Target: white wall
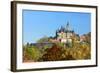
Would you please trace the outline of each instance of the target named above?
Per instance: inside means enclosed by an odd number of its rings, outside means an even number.
[[[0,0],[0,73],[12,73],[10,70],[10,7],[11,9],[10,5],[10,1],[12,0]],[[99,67],[85,68],[70,69],[54,70],[39,71],[35,71],[34,73],[96,73],[94,72],[99,73],[100,71],[100,64]],[[77,4],[92,5],[99,5],[100,8],[100,1],[98,0],[99,1],[95,0],[28,0],[31,1],[38,1],[49,2],[64,3]],[[100,50],[98,47],[99,55],[100,56]],[[98,25],[99,30],[100,32],[100,25]],[[32,73],[34,72],[32,71],[30,72],[25,72],[28,73]],[[100,38],[98,38],[98,42],[99,44],[100,42],[99,42]],[[100,63],[100,57],[99,58],[99,65]],[[99,36],[97,37],[100,37],[100,33]],[[100,14],[100,9],[99,12]],[[23,73],[22,71],[21,73]],[[98,19],[99,21],[99,18]],[[100,21],[99,22],[100,24]]]

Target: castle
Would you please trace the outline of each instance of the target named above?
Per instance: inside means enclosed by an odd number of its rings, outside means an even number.
[[[69,24],[69,21],[65,27],[61,26],[61,28],[57,30],[56,31],[56,39],[62,43],[72,43],[72,37],[74,33],[74,32],[71,28]]]
[[[65,45],[72,45],[74,43],[84,43],[86,41],[86,37],[87,33],[86,35],[81,35],[80,37],[80,35],[75,33],[73,29],[71,27],[68,21],[67,24],[65,26],[61,26],[60,28],[56,30],[55,35],[56,36],[51,37],[53,36],[43,38],[42,43],[63,43]],[[39,41],[39,43],[40,43],[40,42]]]

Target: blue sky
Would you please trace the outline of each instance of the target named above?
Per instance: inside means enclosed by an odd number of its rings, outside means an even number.
[[[74,29],[74,32],[80,35],[87,33],[91,31],[91,15],[90,13],[86,13],[72,12],[58,12],[42,11],[37,11],[27,10],[23,10],[23,17],[22,15],[23,19],[23,42],[24,44],[28,42],[31,43],[35,43],[38,39],[43,37],[46,36],[55,36],[55,31],[62,26],[65,26],[67,23],[68,21],[72,29]]]

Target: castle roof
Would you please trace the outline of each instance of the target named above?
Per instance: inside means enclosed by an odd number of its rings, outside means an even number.
[[[61,26],[61,28],[56,31],[58,32],[74,32],[71,28],[69,24],[69,21],[65,27]]]

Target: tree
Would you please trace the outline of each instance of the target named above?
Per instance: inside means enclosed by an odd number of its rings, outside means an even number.
[[[48,37],[44,36],[46,37],[43,37],[38,40],[37,39],[37,43],[49,43],[50,42]]]
[[[55,61],[63,59],[62,58],[62,48],[57,46],[55,43],[52,47],[53,48],[48,48],[47,53],[43,55],[42,59],[43,57],[43,61]]]
[[[41,57],[41,53],[38,48],[37,48],[33,46],[29,47],[28,47],[24,49],[24,52],[23,57],[24,55],[23,59],[29,61],[39,61],[37,60]]]

